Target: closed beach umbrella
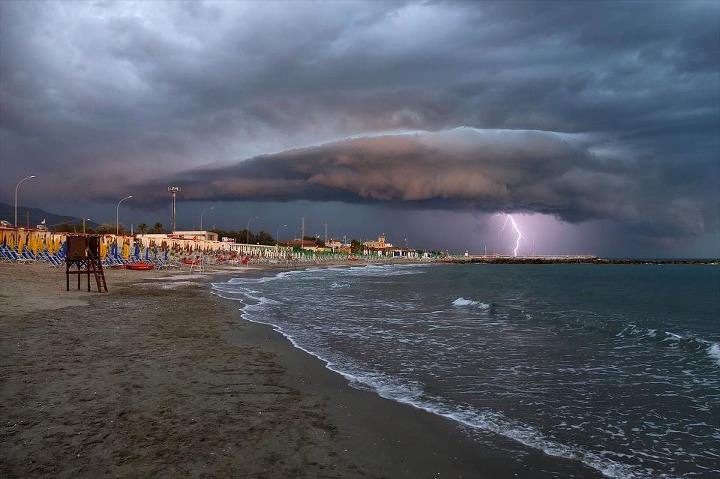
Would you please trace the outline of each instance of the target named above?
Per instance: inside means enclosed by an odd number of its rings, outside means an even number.
[[[140,242],[138,241],[136,241],[134,247],[135,245],[134,252],[134,256],[137,258],[139,258],[140,254]]]

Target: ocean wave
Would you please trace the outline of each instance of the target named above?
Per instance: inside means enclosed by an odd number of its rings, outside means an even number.
[[[460,297],[452,301],[452,305],[456,307],[475,307],[483,310],[487,310],[491,308],[491,304],[473,300],[462,298],[464,297]]]
[[[567,445],[551,439],[535,428],[511,420],[498,412],[447,404],[439,398],[430,398],[426,396],[422,385],[374,371],[362,371],[346,362],[332,358],[322,352],[314,351],[302,344],[302,340],[285,331],[281,326],[270,321],[260,313],[265,305],[277,302],[263,297],[251,297],[258,302],[244,305],[242,316],[245,320],[270,326],[284,337],[295,347],[321,360],[327,369],[343,376],[353,388],[364,390],[369,390],[384,398],[420,409],[432,414],[446,418],[468,427],[498,434],[531,448],[538,449],[549,455],[568,459],[577,460],[611,478],[618,479],[633,479],[645,476],[631,466],[619,463],[603,456],[586,450],[579,446]],[[474,306],[485,303],[459,298],[461,306]]]
[[[707,349],[706,351],[709,356],[716,362],[719,367],[720,365],[720,343],[712,343]]]
[[[615,336],[619,337],[643,339],[650,341],[658,345],[677,349],[681,349],[690,353],[706,353],[720,367],[720,343],[713,342],[690,334],[683,335],[669,331],[661,331],[651,328],[643,328],[631,323],[624,326]]]
[[[258,278],[250,278],[244,277],[232,278],[227,282],[236,284],[251,283],[263,283],[280,280],[293,279],[296,277],[310,277],[314,280],[329,279],[333,279],[339,276],[346,277],[361,277],[376,276],[380,277],[424,274],[425,270],[431,264],[389,265],[378,265],[371,264],[363,266],[346,266],[318,267],[296,270],[280,272],[271,276],[265,276]]]

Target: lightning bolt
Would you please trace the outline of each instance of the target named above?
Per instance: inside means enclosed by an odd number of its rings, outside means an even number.
[[[505,214],[505,221],[500,231],[504,231],[504,230],[509,221],[510,222],[517,235],[515,246],[513,250],[513,254],[516,258],[521,240],[524,238],[516,222],[513,217],[509,214]]]

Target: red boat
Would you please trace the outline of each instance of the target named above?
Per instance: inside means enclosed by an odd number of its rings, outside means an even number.
[[[196,265],[202,263],[202,259],[200,258],[191,259],[187,258],[183,258],[183,263],[187,265]]]
[[[133,263],[126,265],[126,269],[135,270],[151,270],[155,268],[154,264],[147,262],[136,262],[138,263]]]

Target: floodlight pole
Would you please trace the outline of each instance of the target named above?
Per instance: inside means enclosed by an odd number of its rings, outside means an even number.
[[[281,227],[284,228],[288,227],[287,226],[286,224],[284,225],[278,226],[277,230],[276,231],[276,245],[279,245],[279,231]]]
[[[203,215],[205,211],[202,211],[200,215],[200,230],[203,231]],[[208,209],[211,210],[215,209],[214,208],[214,206],[212,206]]]
[[[34,175],[30,175],[20,180],[17,184],[15,189],[14,210],[14,225],[17,229],[18,225],[18,193],[19,187],[24,181],[35,178],[37,177]]]
[[[175,233],[176,229],[176,194],[180,191],[180,187],[176,186],[171,186],[167,188],[169,193],[170,192],[172,196],[172,232]]]
[[[255,219],[259,219],[259,217],[255,217],[253,218],[249,218],[247,223],[246,234],[246,244],[249,244],[249,229],[251,220]]]

